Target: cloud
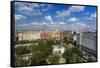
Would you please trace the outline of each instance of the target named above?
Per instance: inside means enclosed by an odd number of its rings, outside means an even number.
[[[58,17],[62,17],[69,16],[70,15],[70,11],[66,10],[62,10],[64,11],[57,11],[56,13]]]
[[[31,25],[39,25],[39,23],[37,22],[32,22]]]
[[[86,30],[90,29],[90,26],[86,24],[83,22],[77,22],[70,24],[66,25],[66,23],[61,21],[57,22],[52,21],[52,23],[48,23],[44,21],[40,22],[36,22],[24,23],[19,25],[18,29],[25,30],[33,30],[37,31],[38,30],[39,31],[44,30],[48,31],[49,30],[57,30],[55,29],[60,30]],[[27,28],[26,29],[26,27],[27,27]]]
[[[47,25],[47,23],[46,22],[42,22],[43,25]]]
[[[58,25],[56,26],[60,25],[64,25],[65,23],[61,21],[54,21],[52,17],[49,15],[44,17],[44,21],[43,24],[48,25]]]
[[[27,24],[23,24],[21,25],[16,27],[16,30],[26,30],[31,31],[29,30],[35,31],[39,31],[43,30],[43,27],[38,25],[33,25]],[[27,28],[26,29],[26,27],[27,27]]]
[[[31,24],[29,24],[24,23],[16,26],[20,27],[26,27],[30,25]]]
[[[22,6],[21,7],[20,5],[19,10],[26,11],[32,11],[33,9],[33,8],[26,5]]]
[[[42,9],[40,10],[44,12],[47,11],[52,8],[52,5],[50,4],[41,4],[43,3],[39,4]]]
[[[76,23],[76,25],[81,27],[85,27],[88,26],[84,23]]]
[[[46,6],[50,8],[53,6],[50,4],[41,4],[43,3],[39,4],[41,7],[45,7]]]
[[[96,12],[95,12],[91,14],[90,17],[96,18]]]
[[[42,9],[43,13],[44,12],[50,9],[47,8]]]
[[[27,15],[41,15],[42,13],[40,9],[38,8],[40,7],[39,4],[35,3],[18,3],[20,4],[16,3],[17,5],[16,6],[16,10],[17,10],[21,13]]]
[[[43,10],[43,12],[44,12],[48,10],[48,9],[52,7],[53,6],[49,4],[45,4],[31,3],[21,3],[17,2],[15,3],[16,9],[17,10],[21,13],[27,15],[41,15]]]
[[[68,10],[71,12],[79,12],[84,11],[85,7],[83,6],[71,6]]]
[[[46,4],[40,4],[41,8],[42,7],[46,6]]]
[[[88,25],[83,22],[78,22],[71,24],[72,29],[75,30],[79,30],[83,31],[90,30],[92,27]]]
[[[55,29],[59,29],[60,25],[57,25],[57,23],[56,22],[53,22],[53,24],[50,23],[42,22],[40,24],[39,22],[30,22],[30,23],[23,23],[23,24],[17,25],[17,30],[34,30],[37,31],[38,30],[38,31],[41,31],[41,30],[47,30],[48,31],[48,30],[55,30]],[[59,24],[59,23],[58,24]],[[27,27],[27,28],[26,28]]]
[[[83,19],[88,20],[94,20],[95,22],[96,18],[96,12],[89,14],[85,17],[83,17]]]
[[[78,19],[74,17],[70,18],[66,21],[70,22],[74,22],[78,21]]]
[[[26,17],[22,15],[18,14],[15,14],[15,18],[16,22],[18,20],[26,19]]]
[[[16,1],[15,6],[21,7],[24,8],[22,7],[31,8],[39,8],[41,6],[37,3],[27,3],[23,2],[25,3],[21,2],[17,2]]]
[[[67,23],[63,22],[59,22],[60,25],[65,25]]]
[[[68,8],[68,9],[60,11],[56,11],[56,15],[57,14],[55,17],[60,19],[65,20],[65,18],[71,16],[72,14],[73,13],[80,12],[85,10],[85,7],[83,6],[72,6]],[[70,20],[74,21],[77,19],[73,18]]]
[[[23,23],[19,25],[16,25],[17,29],[22,30],[42,30],[42,24],[41,24],[38,22],[31,22],[27,23]]]
[[[39,8],[41,6],[37,3],[33,3],[29,5],[34,8]]]
[[[44,17],[46,21],[51,22],[52,21],[52,17],[48,15],[49,16],[46,16]]]

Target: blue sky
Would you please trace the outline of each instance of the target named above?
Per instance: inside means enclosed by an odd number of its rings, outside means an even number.
[[[79,30],[83,29],[81,30],[92,29],[96,29],[96,7],[92,6],[86,6],[72,5],[68,5],[56,4],[52,4],[36,3],[31,3],[19,2],[15,2],[15,25],[16,29],[32,30],[56,30],[54,29],[62,30],[60,29],[67,30]]]

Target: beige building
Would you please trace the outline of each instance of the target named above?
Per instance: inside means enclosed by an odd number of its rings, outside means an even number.
[[[40,32],[18,32],[18,34],[17,32],[15,36],[18,38],[18,41],[22,41],[26,40],[30,41],[35,40],[42,38],[40,36]]]
[[[28,40],[29,41],[40,39],[45,39],[46,40],[51,39],[60,40],[61,36],[63,38],[64,37],[68,37],[72,35],[72,31],[61,31],[63,32],[56,30],[54,31],[45,31],[47,32],[43,31],[37,31],[23,32],[17,32],[15,35],[15,39],[16,37],[18,41]]]
[[[60,40],[60,31],[56,31],[58,30],[54,31],[44,32],[41,32],[41,39],[45,39],[45,40],[49,39],[53,39]]]
[[[73,34],[72,31],[61,31],[61,36],[64,37],[69,37]]]
[[[60,31],[56,31],[58,30],[50,32],[51,38],[58,40],[60,40]]]

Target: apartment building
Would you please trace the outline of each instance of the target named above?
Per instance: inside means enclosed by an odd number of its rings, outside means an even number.
[[[56,31],[58,30],[54,31],[50,31],[44,32],[45,31],[41,32],[41,39],[46,39],[44,40],[51,39],[60,40],[60,31]]]
[[[30,41],[34,40],[41,39],[40,34],[40,32],[16,32],[15,35],[15,39],[16,37],[18,41]]]
[[[88,32],[83,32],[77,33],[77,38],[76,43],[77,47],[81,48],[82,50],[86,50],[85,51],[93,54],[96,55],[96,50],[97,42],[96,44],[97,39],[96,35],[96,31],[86,31]]]

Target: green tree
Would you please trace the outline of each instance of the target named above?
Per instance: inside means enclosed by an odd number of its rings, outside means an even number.
[[[55,44],[55,41],[51,39],[49,39],[48,41],[47,39],[47,44],[51,46]]]
[[[32,59],[31,64],[32,65],[45,64],[47,64],[46,60],[51,53],[52,55],[52,47],[46,44],[41,41],[40,42],[39,40],[38,45],[36,45],[32,44],[30,47],[32,51],[32,56],[31,61]]]
[[[72,55],[72,53],[71,49],[66,49],[63,55],[63,56],[66,60],[66,63],[70,63],[70,59]]]
[[[58,64],[59,62],[60,56],[58,55],[52,55],[50,56],[49,56],[48,60],[50,63],[51,64]]]
[[[29,49],[25,46],[19,46],[15,48],[16,55],[21,55],[31,53],[31,50]]]
[[[31,63],[30,65],[40,65],[40,64],[44,64],[44,62],[45,62],[46,65],[46,61],[45,61],[45,54],[42,52],[41,51],[34,52],[34,54],[32,54]],[[44,61],[44,62],[43,61]]]
[[[78,51],[80,50],[75,47],[74,47],[70,49],[72,50],[72,52],[80,56],[80,57],[84,56],[82,54],[82,51]]]
[[[76,54],[73,53],[73,54],[70,59],[70,63],[77,63],[81,62],[81,57]]]
[[[29,62],[29,61],[21,59],[23,58],[21,57],[16,56],[15,59],[15,66],[28,66]]]
[[[63,40],[64,43],[67,43],[67,37],[64,37]]]
[[[96,61],[96,57],[95,59],[92,55],[88,55],[88,62],[92,62]]]
[[[78,48],[73,47],[71,48],[67,48],[64,53],[63,56],[66,60],[66,63],[72,63],[77,62],[81,62],[82,52],[77,49]]]

